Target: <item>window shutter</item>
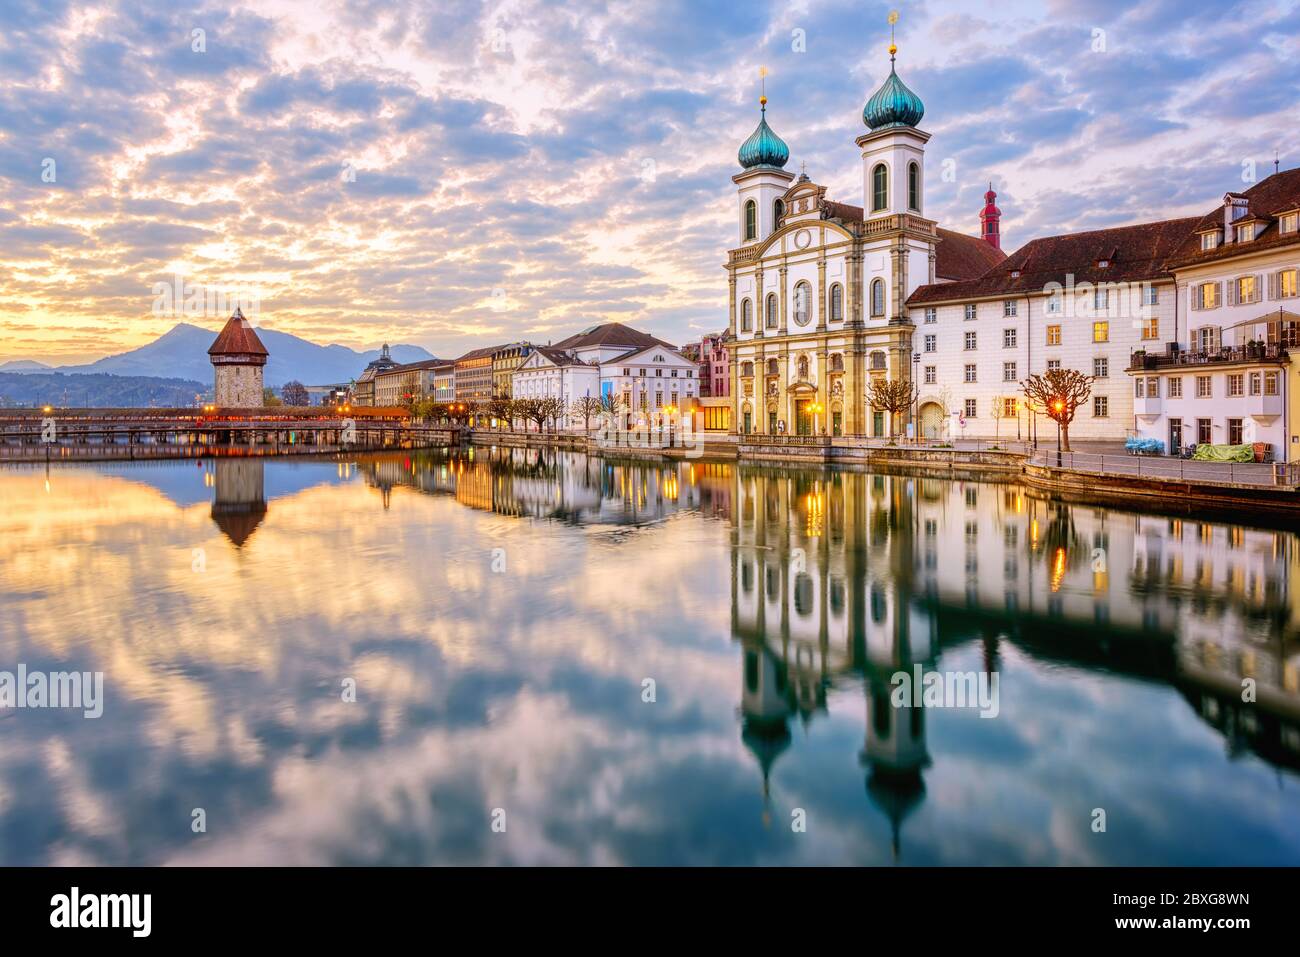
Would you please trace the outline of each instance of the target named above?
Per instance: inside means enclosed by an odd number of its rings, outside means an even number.
[[[1264,289],[1264,276],[1261,274],[1256,274],[1255,279],[1255,296],[1252,302],[1262,302],[1264,298],[1263,287]]]
[[[1198,312],[1201,308],[1202,286],[1198,285],[1190,288],[1191,296],[1191,309]]]
[[[1237,279],[1228,283],[1227,305],[1232,306],[1238,304],[1239,290]]]
[[[1212,284],[1215,286],[1215,300],[1216,306],[1223,302],[1222,291],[1222,282],[1216,282]]]
[[[1268,291],[1267,295],[1270,300],[1278,299],[1277,288],[1278,273],[1270,273],[1268,276]]]

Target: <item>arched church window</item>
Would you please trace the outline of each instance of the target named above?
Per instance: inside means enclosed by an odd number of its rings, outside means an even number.
[[[752,331],[753,325],[753,305],[750,299],[746,298],[742,300],[741,309],[741,327],[742,331]]]
[[[776,294],[774,293],[768,295],[766,302],[766,328],[770,329],[774,329],[778,327],[778,302]]]
[[[745,205],[745,241],[757,239],[757,209],[755,200],[748,200]]]
[[[767,365],[767,374],[772,375],[779,375],[779,364],[777,359],[773,358],[768,360]]]
[[[842,372],[844,368],[843,361],[843,356],[839,353],[834,353],[831,358],[831,371],[838,372]]]
[[[742,376],[747,377],[753,377],[754,369],[753,362],[746,362],[742,363]]]
[[[794,321],[799,326],[806,326],[811,318],[811,285],[805,281],[801,281],[795,284],[794,295]]]
[[[915,162],[910,162],[908,169],[908,200],[909,208],[914,211],[920,211],[920,174],[919,165]]]
[[[884,163],[879,163],[872,169],[872,212],[885,210],[888,205],[888,170]]]
[[[829,320],[832,322],[838,322],[843,320],[843,287],[838,283],[831,285],[830,294]]]
[[[883,280],[879,278],[872,280],[870,300],[872,317],[883,317],[885,314],[885,292]]]
[[[886,357],[884,351],[872,351],[870,358],[870,369],[874,371],[886,370]]]
[[[781,219],[784,215],[785,211],[785,206],[783,200],[777,198],[774,203],[774,224],[779,225]]]

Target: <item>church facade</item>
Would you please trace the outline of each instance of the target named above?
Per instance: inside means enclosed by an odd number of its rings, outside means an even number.
[[[728,254],[732,427],[739,434],[786,434],[887,437],[902,426],[869,405],[867,394],[873,377],[900,381],[913,377],[914,327],[906,301],[919,286],[977,277],[1002,260],[994,220],[991,235],[980,239],[943,229],[925,215],[925,147],[931,136],[917,127],[925,112],[921,100],[905,86],[893,68],[895,48],[891,46],[891,74],[863,108],[864,133],[855,140],[862,156],[863,207],[831,201],[824,186],[785,170],[790,150],[766,122],[766,96],[762,97],[760,124],[738,152],[741,171],[732,177],[737,189],[737,244]]]

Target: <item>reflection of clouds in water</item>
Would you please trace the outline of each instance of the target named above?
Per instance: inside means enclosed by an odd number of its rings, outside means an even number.
[[[0,518],[10,551],[0,563],[0,652],[105,670],[110,709],[98,723],[47,715],[8,718],[0,744],[0,856],[7,862],[314,863],[879,863],[891,860],[891,813],[899,819],[903,863],[1115,863],[1295,859],[1300,840],[1294,802],[1257,757],[1226,764],[1222,738],[1168,684],[1100,673],[1057,653],[1043,637],[1000,641],[1003,716],[989,722],[959,711],[929,715],[922,785],[881,783],[861,756],[869,711],[861,676],[840,680],[804,718],[795,718],[772,773],[767,827],[756,741],[741,741],[742,644],[732,630],[730,526],[674,505],[652,507],[638,526],[580,482],[563,486],[599,525],[496,514],[490,484],[474,479],[472,503],[446,489],[393,486],[387,502],[358,475],[342,484],[331,462],[313,486],[295,462],[294,491],[268,498],[267,515],[237,549],[203,504],[180,504],[147,481],[84,470],[56,471],[48,494],[37,471],[0,471],[0,495],[18,506]],[[892,589],[909,587],[909,564],[884,525],[876,525],[865,568]],[[979,635],[947,623],[939,668],[980,668]],[[1110,834],[1090,833],[1093,806],[1108,808]],[[189,834],[191,808],[208,810],[209,834]],[[791,808],[808,810],[808,834],[790,833]],[[507,809],[508,834],[490,832],[490,810]],[[342,678],[357,678],[358,702],[341,701]],[[655,678],[659,702],[642,703],[640,681]],[[491,548],[506,548],[506,572],[491,571]],[[206,550],[206,572],[191,570],[192,548]],[[881,501],[906,502],[887,484]],[[269,489],[282,462],[265,465]]]

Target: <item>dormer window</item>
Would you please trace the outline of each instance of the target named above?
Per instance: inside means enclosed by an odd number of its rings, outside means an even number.
[[[1238,243],[1253,241],[1254,235],[1255,224],[1252,223],[1243,225],[1237,227],[1236,232],[1236,240]]]
[[[1097,261],[1097,267],[1103,269],[1108,267],[1111,262],[1107,259],[1101,259]]]
[[[1292,212],[1284,215],[1280,217],[1279,228],[1280,233],[1285,234],[1296,233],[1300,224],[1300,213]]]
[[[1021,274],[1021,270],[1017,269],[1010,270],[1010,277],[1014,279],[1019,278]]]
[[[1217,232],[1207,232],[1202,234],[1201,239],[1201,249],[1204,251],[1212,250],[1218,247],[1219,243],[1219,237]]]

